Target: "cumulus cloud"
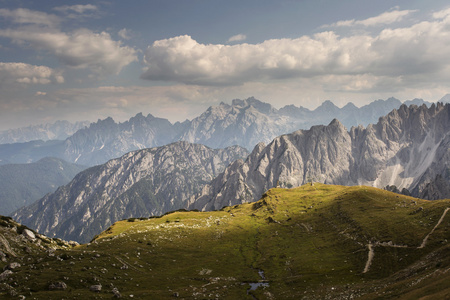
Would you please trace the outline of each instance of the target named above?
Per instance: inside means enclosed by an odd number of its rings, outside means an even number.
[[[236,84],[248,81],[268,79],[279,79],[293,77],[309,77],[323,74],[344,72],[357,73],[365,69],[377,54],[370,50],[371,37],[362,36],[347,38],[341,38],[332,32],[323,32],[312,37],[306,36],[296,39],[280,39],[268,40],[260,44],[218,45],[210,45],[200,44],[188,36],[181,36],[169,39],[156,41],[147,49],[144,60],[148,67],[142,75],[143,79],[156,80],[178,81],[189,84],[219,85]]]
[[[388,28],[372,35],[367,33],[341,36],[332,31],[322,32],[312,36],[303,36],[296,39],[279,39],[267,40],[259,44],[240,44],[236,45],[202,44],[187,35],[156,41],[146,49],[144,60],[146,67],[141,77],[148,80],[160,80],[181,82],[187,84],[210,85],[235,85],[247,82],[274,80],[290,78],[315,78],[329,75],[354,77],[363,75],[380,83],[400,81],[405,86],[417,81],[428,82],[435,80],[448,80],[447,71],[450,67],[450,36],[447,31],[450,26],[450,18],[443,18],[432,21],[424,21],[408,27],[392,29]],[[348,90],[364,89],[366,87],[376,88],[376,84],[369,84],[363,80],[359,83],[348,87]]]
[[[4,29],[0,30],[0,36],[10,38],[14,41],[19,42],[27,42],[32,46],[36,48],[48,51],[56,56],[65,65],[76,68],[89,68],[100,74],[118,74],[123,67],[137,60],[136,51],[132,48],[123,45],[120,42],[112,40],[110,35],[106,32],[96,33],[86,29],[80,29],[70,33],[66,33],[56,30],[44,29],[20,28],[18,29]]]
[[[13,10],[5,9],[0,9],[0,16],[4,18],[9,19],[14,23],[19,24],[31,24],[51,26],[57,24],[61,21],[59,17],[51,14],[43,13],[45,12],[33,11],[28,9],[22,8]]]
[[[242,41],[246,39],[247,38],[246,35],[242,34],[237,34],[239,35],[235,35],[229,38],[227,42],[233,42]]]
[[[325,25],[321,27],[347,27],[351,26],[360,25],[367,27],[373,26],[386,25],[401,21],[401,20],[412,13],[416,12],[416,10],[392,10],[394,11],[385,12],[377,16],[373,17],[363,20],[354,20],[356,19],[340,21],[329,25]]]
[[[64,77],[57,71],[48,67],[44,66],[39,66],[22,63],[8,63],[0,62],[0,85],[17,83],[22,84],[48,84],[52,82],[55,83],[64,83]]]
[[[450,16],[450,8],[449,8],[433,13],[433,18],[438,19],[442,19],[447,17]]]

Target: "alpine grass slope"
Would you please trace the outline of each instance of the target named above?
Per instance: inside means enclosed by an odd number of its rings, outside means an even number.
[[[99,235],[90,243],[67,250],[58,250],[51,255],[45,252],[31,255],[25,253],[0,264],[0,268],[16,260],[21,266],[8,273],[0,284],[0,298],[15,299],[21,295],[31,299],[108,299],[118,296],[137,299],[402,299],[417,299],[425,296],[431,299],[444,299],[450,297],[450,212],[450,200],[426,201],[365,186],[344,187],[315,183],[292,189],[271,188],[258,202],[238,205],[211,212],[179,211],[148,219],[133,218],[116,223]]]

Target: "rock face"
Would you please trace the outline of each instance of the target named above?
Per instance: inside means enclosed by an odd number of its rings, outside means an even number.
[[[278,110],[268,104],[253,98],[249,98],[245,100],[233,100],[231,105],[223,103],[215,107],[211,107],[198,117],[190,121],[172,124],[167,119],[157,118],[151,115],[144,116],[139,114],[124,123],[117,123],[111,118],[100,120],[83,129],[79,130],[65,140],[41,141],[0,145],[0,164],[33,162],[47,156],[59,157],[70,162],[91,166],[104,163],[110,159],[118,157],[130,151],[147,148],[161,146],[181,140],[193,143],[200,143],[213,148],[222,148],[234,145],[239,145],[251,150],[258,142],[268,143],[278,135],[289,133],[299,129],[306,129],[318,124],[327,124],[334,118],[339,119],[347,128],[361,124],[365,126],[370,123],[375,123],[381,117],[402,104],[399,100],[392,98],[385,100],[378,100],[368,105],[358,108],[351,103],[340,109],[330,101],[326,101],[316,109],[312,110],[292,105],[286,106]],[[425,103],[421,98],[406,102],[418,104]]]
[[[101,165],[90,168],[80,173],[67,185],[59,188],[55,193],[49,194],[31,206],[21,209],[14,213],[14,218],[25,224],[47,235],[62,237],[82,242],[86,242],[116,221],[126,218],[132,218],[147,217],[186,207],[189,197],[198,192],[229,164],[239,158],[247,157],[248,152],[239,146],[235,146],[224,149],[212,149],[202,145],[180,142],[161,147],[135,151]]]
[[[22,258],[27,255],[35,256],[42,255],[48,251],[53,251],[57,249],[69,249],[77,245],[72,242],[67,242],[59,239],[49,238],[41,234],[35,232],[23,225],[14,221],[11,217],[0,216],[0,259],[3,266],[4,264],[3,272],[0,276],[0,281],[8,276],[17,269],[21,268],[21,263],[23,266],[23,262]]]
[[[339,121],[334,120],[327,126],[315,126],[308,130],[302,130],[275,138],[269,145],[258,144],[246,160],[238,160],[231,165],[208,185],[197,195],[190,198],[189,209],[209,210],[219,209],[226,206],[255,201],[267,190],[273,187],[295,187],[311,181],[342,185],[368,185],[381,188],[390,185],[395,185],[398,189],[407,188],[417,197],[428,191],[434,191],[431,186],[441,185],[443,180],[448,186],[450,170],[450,104],[443,105],[439,103],[430,107],[412,105],[408,107],[404,105],[383,117],[375,125],[352,127],[349,132]],[[435,199],[437,194],[429,192],[430,198]],[[439,198],[450,196],[439,194]],[[436,180],[438,175],[442,180]]]

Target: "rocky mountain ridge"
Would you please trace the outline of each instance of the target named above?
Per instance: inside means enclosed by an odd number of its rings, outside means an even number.
[[[342,108],[338,108],[330,101],[326,101],[313,111],[302,107],[286,106],[278,110],[268,104],[251,97],[245,100],[234,99],[231,105],[223,103],[217,106],[208,108],[204,113],[190,121],[172,124],[167,120],[149,115],[145,116],[139,114],[124,123],[116,123],[111,117],[92,124],[88,127],[82,129],[63,141],[35,141],[17,144],[0,145],[0,164],[33,162],[43,157],[50,156],[58,157],[68,161],[90,166],[104,163],[110,159],[118,157],[130,151],[159,146],[182,140],[194,143],[200,143],[213,148],[222,148],[234,145],[239,145],[247,149],[251,149],[259,142],[269,143],[274,137],[301,129],[309,129],[312,125],[327,124],[334,118],[338,118],[347,127],[360,124],[365,125],[376,122],[380,116],[385,115],[393,109],[398,108],[402,103],[393,97],[386,100],[378,100],[360,108],[350,103]],[[415,99],[404,103],[429,104],[420,99]]]
[[[448,176],[450,168],[450,104],[437,103],[429,107],[412,105],[408,108],[405,104],[383,117],[375,125],[352,127],[349,132],[336,118],[327,126],[314,126],[307,130],[300,130],[291,134],[279,136],[266,146],[262,143],[258,144],[246,160],[237,160],[209,184],[205,186],[200,194],[191,197],[189,209],[213,210],[232,205],[256,201],[267,190],[273,187],[296,187],[308,182],[320,182],[329,184],[352,185],[367,185],[382,188],[388,185],[396,185],[399,189],[406,188],[412,192],[414,196],[422,196],[427,193],[425,187],[438,176],[448,183]]]
[[[61,237],[82,242],[86,242],[113,223],[121,219],[133,217],[137,218],[158,215],[184,207],[188,198],[199,191],[229,164],[237,159],[245,157],[249,154],[244,148],[237,146],[229,147],[225,149],[212,149],[202,145],[185,142],[178,142],[161,147],[146,149],[130,152],[119,158],[111,160],[104,164],[90,168],[80,173],[68,184],[59,188],[53,193],[46,196],[32,205],[16,211],[12,216],[18,221],[47,235]]]

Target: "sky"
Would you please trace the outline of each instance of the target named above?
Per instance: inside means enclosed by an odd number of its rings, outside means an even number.
[[[314,109],[327,99],[341,107],[350,101],[360,107],[378,99],[397,98],[403,101],[419,98],[432,102],[439,100],[450,91],[450,5],[448,1],[332,0],[222,0],[213,0],[49,1],[0,0],[0,130],[53,122],[57,120],[95,121],[109,117],[122,122],[140,112],[168,119],[172,122],[195,118],[209,107],[252,96],[277,108],[291,104]]]

